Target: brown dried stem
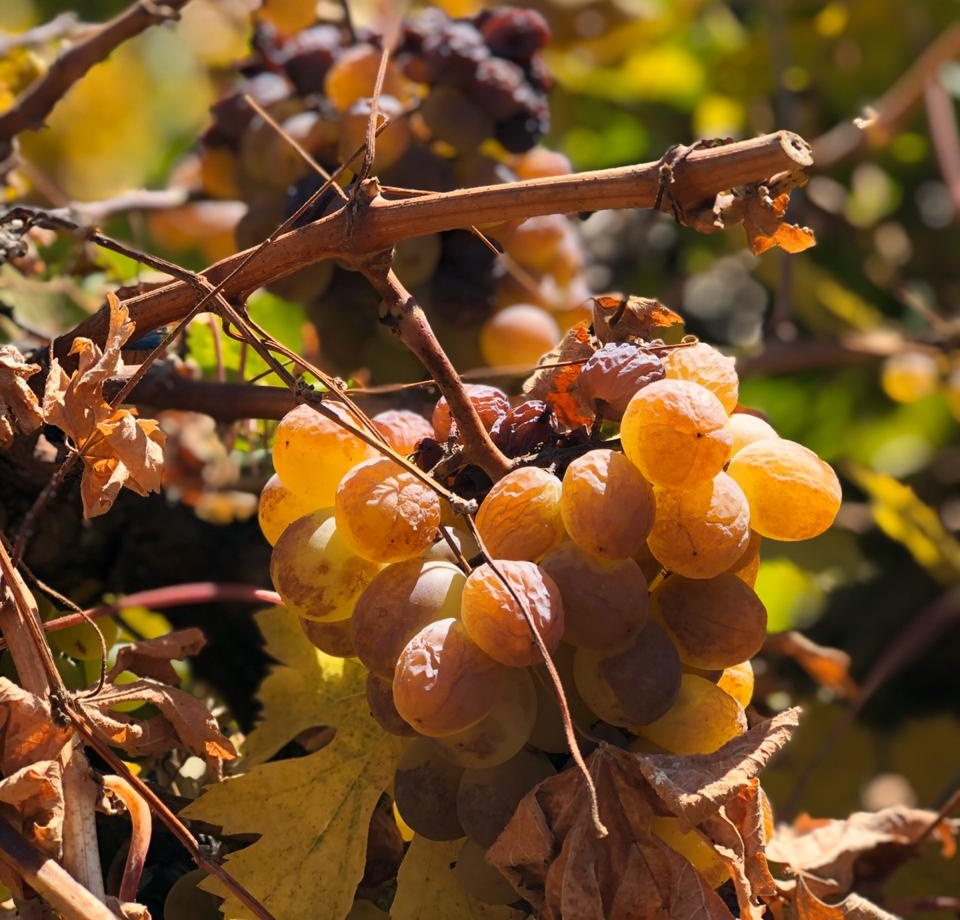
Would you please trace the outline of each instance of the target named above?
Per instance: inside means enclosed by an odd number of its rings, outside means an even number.
[[[47,116],[69,89],[95,65],[103,60],[121,44],[152,26],[177,17],[179,12],[190,0],[138,0],[124,11],[94,31],[87,38],[74,44],[52,63],[48,71],[27,90],[14,107],[0,116],[0,148],[8,143],[22,131],[41,129]]]
[[[130,817],[131,827],[131,837],[117,899],[122,903],[135,902],[152,835],[152,815],[149,807],[124,778],[114,775],[105,775],[102,779],[104,789],[121,800]]]

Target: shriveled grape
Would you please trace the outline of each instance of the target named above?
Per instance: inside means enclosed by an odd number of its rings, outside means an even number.
[[[375,414],[371,420],[375,428],[384,436],[390,446],[400,453],[406,455],[412,454],[416,449],[419,442],[428,437],[434,437],[433,427],[429,420],[418,413],[404,409],[391,409]]]
[[[630,343],[607,343],[595,352],[583,365],[578,381],[582,395],[591,405],[595,405],[599,414],[606,418],[619,421],[622,417],[630,400],[636,392],[648,384],[665,376],[664,365],[655,353]]]
[[[732,413],[738,403],[739,391],[739,381],[734,359],[723,354],[709,344],[702,342],[697,342],[691,345],[685,345],[671,349],[663,362],[667,379],[688,380],[697,383],[714,393],[719,399],[727,413]]]
[[[270,544],[274,545],[285,528],[296,519],[321,508],[315,502],[286,488],[275,473],[264,485],[259,498],[258,509],[258,520],[262,533]]]
[[[463,627],[473,640],[491,657],[504,664],[519,667],[529,666],[542,660],[538,646],[531,633],[531,622],[550,652],[559,644],[564,628],[563,608],[559,590],[551,578],[533,562],[513,560],[495,560],[496,570],[489,564],[478,566],[467,578],[462,597],[461,616]],[[523,603],[522,609],[513,595]]]
[[[498,420],[507,414],[510,408],[509,399],[503,391],[491,386],[479,384],[465,384],[464,388],[468,398],[477,412],[481,422],[486,429],[490,430]],[[455,428],[446,398],[442,397],[435,406],[432,420],[437,440],[446,441],[451,435],[456,436]]]

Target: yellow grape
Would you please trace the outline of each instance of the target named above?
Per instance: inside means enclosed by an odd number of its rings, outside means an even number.
[[[904,403],[915,402],[938,391],[940,383],[940,370],[936,356],[930,353],[912,350],[893,354],[886,358],[881,368],[881,386],[888,397],[895,402]]]
[[[560,339],[561,333],[556,320],[542,308],[529,304],[515,304],[506,307],[489,317],[480,329],[480,348],[484,361],[492,367],[509,366],[533,367],[545,353],[549,352]]]
[[[358,657],[370,672],[388,680],[392,679],[397,660],[404,647],[417,632],[431,622],[459,616],[463,587],[466,577],[459,568],[448,562],[414,559],[387,566],[375,576],[357,600],[351,620],[353,641]]]
[[[485,498],[476,517],[476,526],[488,553],[495,558],[538,561],[548,552],[562,541],[566,535],[560,509],[562,485],[557,477],[543,469],[531,466],[514,469],[496,483]]]
[[[298,518],[321,508],[311,498],[292,492],[283,485],[278,475],[273,474],[264,485],[259,498],[258,511],[258,520],[262,533],[271,546],[275,544],[285,528]]]
[[[316,507],[333,506],[337,487],[342,477],[353,467],[365,460],[378,455],[374,449],[338,424],[305,404],[301,404],[288,412],[278,425],[273,450],[273,459],[276,472],[285,487],[314,503]],[[346,410],[332,403],[325,403],[326,407],[345,422],[353,419]]]
[[[100,661],[102,656],[102,648],[97,628],[103,637],[108,652],[117,640],[120,628],[112,617],[101,617],[96,620],[97,627],[85,622],[49,633],[49,640],[52,647],[73,659],[80,661]]]
[[[344,476],[336,492],[335,503],[337,525],[346,543],[359,555],[376,562],[393,563],[417,557],[432,545],[438,533],[441,515],[440,502],[436,492],[415,475],[387,457],[377,457],[357,465]]]
[[[495,560],[496,570],[488,563],[475,568],[467,578],[462,595],[461,618],[465,631],[488,655],[505,665],[524,667],[541,662],[542,658],[526,616],[514,596],[519,598],[548,651],[553,651],[559,643],[564,629],[563,607],[559,590],[551,578],[535,563],[519,560]]]
[[[620,433],[623,449],[627,456],[651,483],[666,488],[686,488],[712,478],[719,472],[730,457],[732,438],[728,429],[728,417],[723,405],[715,394],[698,384],[687,380],[665,379],[655,381],[642,388],[632,397],[622,419]]]
[[[378,132],[375,142],[373,168],[379,174],[393,166],[406,151],[411,142],[410,124],[403,112],[403,105],[396,99],[385,94],[380,97],[378,112],[378,126],[382,126],[388,118],[390,122]],[[338,161],[345,162],[358,150],[364,146],[371,113],[371,102],[367,99],[360,99],[353,103],[342,116],[338,124],[339,137],[337,155]],[[359,156],[351,162],[354,168],[359,164],[361,157]]]
[[[751,530],[749,539],[739,559],[726,571],[734,575],[752,588],[755,586],[759,572],[762,537],[755,531]]]
[[[748,413],[741,413],[731,415],[728,424],[728,428],[733,440],[731,451],[731,457],[748,444],[761,439],[774,439],[780,437],[773,427],[763,419]]]
[[[640,551],[653,525],[655,506],[653,488],[639,471],[620,453],[606,449],[595,449],[577,458],[569,464],[564,476],[561,509],[564,525],[572,540],[585,551],[593,555],[612,560],[627,559]]]
[[[740,485],[749,503],[751,527],[763,536],[782,541],[792,541],[809,539],[827,530],[833,522],[840,507],[842,495],[839,481],[833,469],[808,448],[787,439],[764,439],[752,443],[743,448],[729,464],[728,473]]]
[[[527,669],[509,669],[498,688],[498,693],[489,712],[478,722],[460,732],[435,739],[436,743],[450,761],[466,768],[492,767],[503,763],[515,756],[529,740],[537,714],[537,696],[533,679]]]
[[[638,734],[674,754],[702,754],[712,753],[734,738],[746,732],[747,722],[743,708],[735,699],[709,680],[697,674],[682,674],[679,694],[670,709],[657,720],[635,729]]]
[[[687,860],[701,875],[711,888],[715,888],[724,883],[730,876],[729,870],[717,851],[695,828],[684,830],[678,818],[671,816],[655,816],[650,817],[650,828],[654,835]]]
[[[727,413],[732,413],[738,404],[739,392],[739,381],[734,359],[723,354],[707,343],[699,342],[692,345],[685,345],[671,349],[664,360],[666,379],[688,380],[696,383],[715,393]]]
[[[356,657],[357,653],[352,637],[351,622],[351,616],[344,619],[322,622],[300,618],[299,622],[302,630],[309,641],[318,649],[328,655],[341,658]]]
[[[508,905],[518,900],[520,896],[498,870],[486,862],[484,848],[468,838],[458,853],[453,872],[462,889],[471,897],[486,904],[497,905]]]
[[[648,539],[648,545],[655,558],[669,571],[691,578],[712,578],[736,564],[746,548],[750,535],[750,509],[743,491],[731,477],[721,472],[711,479],[684,490],[658,489],[656,493],[656,518]]]
[[[272,581],[283,602],[293,614],[310,620],[331,621],[349,618],[359,596],[380,569],[380,565],[358,556],[346,545],[336,527],[336,522],[328,508],[302,517],[286,528],[274,547],[270,567]]]
[[[657,622],[649,621],[628,646],[613,653],[605,653],[585,648],[577,648],[573,663],[573,672],[576,688],[586,704],[598,717],[611,724],[632,729],[660,718],[672,705],[679,691],[681,676],[681,664],[675,647],[664,629]]]
[[[447,618],[429,624],[416,633],[400,653],[393,678],[394,701],[400,715],[422,734],[437,737],[453,734],[479,722],[491,709],[501,681],[505,678],[506,668],[486,654],[470,637],[459,620]]]
[[[515,224],[501,232],[500,240],[508,254],[524,267],[535,271],[549,273],[553,265],[555,254],[574,233],[568,218],[562,215],[551,214],[532,217]]]
[[[434,432],[432,424],[420,414],[407,409],[391,409],[375,414],[371,420],[375,428],[383,435],[389,445],[400,454],[409,455],[414,453],[419,443],[425,438],[434,438]]]
[[[340,112],[346,112],[357,100],[372,97],[382,51],[372,45],[361,43],[344,50],[333,63],[325,76],[324,85],[324,95]],[[409,94],[410,85],[395,64],[391,60],[387,66],[382,88],[383,93],[404,101]]]
[[[429,738],[417,737],[411,740],[399,757],[394,778],[394,799],[396,808],[405,824],[418,834],[432,840],[454,840],[465,836],[457,815],[457,792],[464,769],[449,762]]]
[[[663,625],[677,648],[682,662],[686,665],[707,670],[723,669],[751,657],[759,651],[765,639],[767,618],[764,606],[753,590],[734,574],[724,573],[709,579],[692,579],[674,575],[664,580],[650,595],[650,613]]]
[[[755,684],[755,677],[752,665],[749,659],[725,668],[716,682],[718,687],[732,697],[745,709],[749,704],[752,698]]]
[[[512,162],[512,168],[518,179],[529,179],[568,175],[574,170],[568,157],[561,153],[541,146],[536,146],[514,158]]]
[[[564,608],[564,642],[577,647],[582,646],[600,650],[613,649],[625,645],[646,624],[648,609],[647,579],[635,559],[609,560],[591,556],[569,540],[550,551],[539,565],[552,578],[559,588]]]

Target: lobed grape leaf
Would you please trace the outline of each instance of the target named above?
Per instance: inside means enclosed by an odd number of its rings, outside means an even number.
[[[399,870],[396,895],[390,913],[391,920],[417,920],[421,918],[441,915],[459,920],[519,920],[526,914],[508,906],[490,905],[479,901],[466,893],[452,871],[463,841],[437,842],[416,835],[411,843]]]
[[[249,771],[210,789],[185,811],[186,817],[220,825],[226,833],[258,834],[257,842],[227,857],[226,869],[254,893],[278,920],[297,920],[307,914],[317,920],[340,920],[349,912],[357,885],[363,875],[369,822],[381,793],[390,786],[402,741],[385,733],[370,716],[364,691],[366,671],[357,661],[334,658],[315,649],[304,636],[295,618],[283,607],[258,613],[257,621],[266,639],[268,653],[279,661],[263,683],[259,696],[263,706],[261,721],[246,743]],[[334,740],[317,752],[299,758],[268,763],[262,762],[307,728],[321,725],[335,726]],[[250,915],[236,902],[228,898],[222,908],[225,917],[242,918]],[[203,886],[223,896],[213,881]]]
[[[11,345],[1,345],[0,350],[0,448],[8,448],[18,432],[29,433],[35,430],[42,424],[43,418],[37,397],[26,381],[30,377],[40,371],[40,365],[27,362],[17,348]]]
[[[103,348],[85,337],[77,337],[69,354],[78,356],[78,370],[68,375],[57,359],[52,360],[43,398],[43,411],[46,422],[61,428],[73,442],[82,457],[84,465],[81,489],[85,517],[90,518],[107,512],[124,486],[143,496],[161,488],[164,435],[155,419],[137,419],[134,410],[116,409],[103,399],[103,387],[107,380],[121,372],[124,364],[120,349],[134,331],[134,324],[129,321],[127,309],[113,293],[107,293],[110,315],[108,332]]]

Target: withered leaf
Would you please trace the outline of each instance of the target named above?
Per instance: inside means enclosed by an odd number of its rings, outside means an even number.
[[[108,379],[121,371],[124,362],[120,350],[135,328],[124,305],[111,292],[107,296],[110,313],[109,329],[103,348],[86,338],[77,337],[69,354],[78,356],[78,369],[70,375],[66,373],[57,359],[52,362],[46,384],[43,403],[43,414],[47,423],[60,427],[70,438],[82,457],[84,466],[81,488],[85,517],[92,517],[107,512],[124,486],[142,495],[161,488],[164,436],[156,421],[138,419],[134,411],[114,408],[103,398],[103,386]]]
[[[140,641],[121,647],[117,654],[116,661],[108,676],[111,681],[124,670],[174,686],[179,686],[180,679],[170,662],[174,660],[180,660],[198,653],[206,643],[203,634],[197,627],[172,632],[160,637]]]
[[[819,898],[842,896],[850,891],[855,879],[866,877],[870,870],[882,872],[900,863],[912,853],[915,844],[937,818],[937,812],[901,806],[895,806],[875,812],[855,812],[846,819],[813,819],[803,815],[790,827],[780,827],[766,849],[769,861],[785,864],[792,875],[803,877],[812,894]],[[958,821],[943,819],[938,826],[950,844],[956,836]]]
[[[751,193],[746,197],[743,215],[743,222],[750,248],[754,254],[758,255],[774,247],[779,247],[789,253],[798,253],[815,245],[816,241],[813,231],[809,228],[791,224],[782,219],[789,203],[789,193],[783,193],[772,198],[762,187],[758,193]]]
[[[588,324],[582,320],[567,331],[557,348],[542,357],[533,373],[524,383],[523,392],[530,399],[541,399],[549,404],[562,424],[570,428],[589,426],[593,423],[595,413],[579,393],[577,383],[584,363],[595,350]]]
[[[62,770],[59,761],[47,760],[35,762],[16,771],[0,780],[0,802],[15,806],[16,810],[21,817],[27,837],[45,852],[58,855],[61,847],[64,815],[64,802],[62,784]]]
[[[825,903],[813,894],[801,878],[798,883],[794,900],[795,915],[798,920],[898,920],[897,916],[884,910],[872,902],[855,893],[849,895],[839,903],[832,905]]]
[[[782,655],[792,658],[820,685],[848,699],[856,699],[859,689],[849,673],[850,657],[846,652],[834,648],[818,645],[798,631],[793,630],[769,635],[764,644],[764,651]]]
[[[40,371],[40,365],[27,362],[19,350],[11,345],[0,345],[0,448],[8,448],[17,433],[29,433],[37,429],[43,421],[38,398],[26,382],[31,376]]]
[[[624,343],[636,340],[650,341],[660,339],[668,343],[679,343],[684,333],[684,323],[683,318],[656,299],[618,294],[597,295],[591,299],[594,334],[601,345],[612,343]]]

